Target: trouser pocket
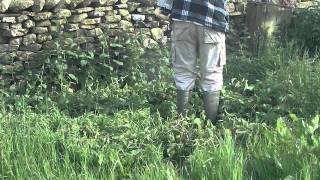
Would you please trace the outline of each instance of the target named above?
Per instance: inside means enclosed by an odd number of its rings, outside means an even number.
[[[215,66],[222,66],[226,64],[226,57],[225,38],[225,34],[221,32],[218,32],[214,30],[209,28],[203,27],[203,42],[201,46],[200,44],[200,57],[202,62],[203,60],[208,69],[209,68],[215,68]]]

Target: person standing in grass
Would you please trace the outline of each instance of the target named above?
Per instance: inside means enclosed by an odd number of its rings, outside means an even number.
[[[175,75],[175,82],[177,90],[177,113],[186,117],[189,98],[192,90],[195,84],[195,80],[199,75],[201,88],[203,91],[204,102],[206,117],[214,123],[217,123],[217,116],[220,92],[223,85],[223,68],[226,63],[226,57],[225,34],[229,28],[229,23],[228,13],[226,9],[227,0],[158,0],[157,4],[159,8],[156,14],[161,18],[166,17],[162,14],[169,14],[169,17],[172,21],[172,58]],[[199,60],[199,68],[197,68],[197,60]]]

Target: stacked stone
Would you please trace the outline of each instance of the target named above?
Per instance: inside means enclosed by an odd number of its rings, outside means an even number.
[[[128,7],[129,13],[133,14],[132,15],[132,19],[133,25],[135,28],[135,32],[143,34],[146,36],[145,45],[146,46],[148,46],[159,43],[165,44],[167,41],[167,35],[169,35],[170,28],[169,23],[170,25],[169,21],[159,20],[161,19],[156,18],[155,13],[154,15],[155,10],[155,6],[146,3],[134,2],[128,2]]]
[[[228,11],[231,17],[236,16],[240,16],[245,14],[246,8],[247,0],[229,0],[227,6]]]
[[[161,43],[166,43],[170,30],[169,22],[157,19],[154,13],[155,7],[153,3],[146,3],[142,0],[54,0],[50,1],[44,0],[28,0],[24,1],[6,0],[0,0],[0,40],[0,85],[7,85],[21,78],[21,72],[32,67],[38,67],[39,63],[34,60],[38,52],[53,47],[53,42],[63,34],[68,34],[69,40],[80,45],[85,48],[94,49],[98,49],[96,42],[105,36],[112,38],[124,32],[133,33],[142,33],[145,37],[144,45],[147,47]],[[231,13],[239,12],[243,13],[244,9],[242,0],[233,0],[229,5],[229,10]]]

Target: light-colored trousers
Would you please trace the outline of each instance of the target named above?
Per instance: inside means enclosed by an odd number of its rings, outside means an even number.
[[[173,21],[172,42],[172,57],[175,74],[175,81],[177,89],[187,91],[192,90],[195,84],[195,80],[200,76],[200,84],[203,91],[221,91],[223,84],[223,68],[226,62],[225,33],[219,32],[207,27],[201,25],[197,25],[191,22],[179,21]]]

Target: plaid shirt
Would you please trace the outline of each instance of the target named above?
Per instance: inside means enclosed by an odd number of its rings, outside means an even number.
[[[228,13],[226,9],[226,0],[158,0],[157,5],[164,10],[168,11],[169,10],[171,14],[169,18],[185,21],[189,21],[197,23],[214,29],[217,31],[224,32],[226,33],[229,29],[229,24],[228,26],[229,18]]]

